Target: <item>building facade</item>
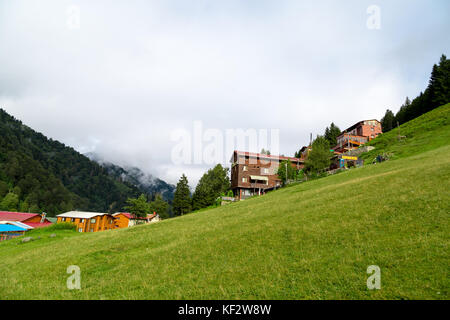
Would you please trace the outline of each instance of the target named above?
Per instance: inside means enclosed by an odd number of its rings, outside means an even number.
[[[125,228],[133,226],[137,224],[144,224],[149,223],[156,222],[161,220],[158,214],[155,213],[147,215],[147,217],[143,217],[139,218],[133,217],[132,214],[128,213],[119,212],[119,213],[112,214],[115,220],[115,228]]]
[[[63,214],[57,215],[57,223],[67,222],[75,224],[78,232],[95,232],[113,229],[115,228],[115,221],[114,217],[110,214],[104,213],[71,211]]]
[[[234,196],[240,200],[256,195],[261,195],[268,191],[281,187],[281,181],[277,174],[278,168],[281,161],[288,160],[291,166],[298,170],[303,168],[304,164],[303,160],[299,158],[268,155],[264,154],[234,151],[231,160],[231,186]]]
[[[336,154],[340,154],[355,149],[382,134],[382,128],[381,123],[377,120],[364,120],[357,123],[343,131],[337,138],[337,145],[333,149]]]

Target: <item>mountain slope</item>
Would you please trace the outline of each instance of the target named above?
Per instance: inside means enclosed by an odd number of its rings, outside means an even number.
[[[363,154],[362,159],[371,160],[379,154],[384,153],[391,153],[394,159],[418,154],[428,150],[432,150],[442,146],[448,145],[450,138],[450,133],[448,129],[450,124],[450,103],[438,108],[408,122],[403,124],[398,128],[393,129],[366,144],[375,147],[373,151]],[[399,136],[406,137],[400,139]]]
[[[0,199],[4,197],[9,190],[11,194],[18,196],[19,200],[16,208],[0,208],[4,210],[37,211],[44,211],[52,215],[73,209],[87,210],[92,211],[111,212],[121,210],[127,198],[139,195],[142,191],[135,186],[108,174],[107,170],[71,148],[57,141],[52,140],[24,125],[0,108],[0,129],[2,133],[0,140]]]
[[[370,165],[286,188],[241,202],[148,225],[91,234],[74,234],[69,238],[62,234],[54,238],[41,234],[43,239],[20,245],[14,240],[0,243],[0,288],[0,299],[60,299],[274,299],[449,299],[450,282],[448,278],[450,209],[450,144],[440,145],[429,141],[435,148],[375,165]],[[68,265],[78,265],[81,270],[81,290],[68,290],[66,286]],[[370,264],[381,267],[381,290],[367,290],[367,268]],[[450,128],[447,122],[440,133],[447,136]],[[418,139],[429,132],[424,131],[414,136]],[[435,116],[425,121],[439,121]]]

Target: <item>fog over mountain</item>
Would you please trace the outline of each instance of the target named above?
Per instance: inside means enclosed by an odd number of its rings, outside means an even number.
[[[117,178],[119,178],[132,184],[154,197],[157,194],[162,194],[163,199],[171,201],[173,198],[175,186],[164,181],[147,173],[145,173],[140,169],[136,167],[121,167],[106,160],[97,154],[91,152],[83,154],[92,160],[96,162],[106,169],[109,174]]]

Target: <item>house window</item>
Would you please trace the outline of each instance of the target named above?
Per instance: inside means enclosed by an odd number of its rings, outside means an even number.
[[[95,223],[96,221],[95,217],[94,219],[91,219],[90,221],[91,223]]]
[[[66,220],[66,218],[62,218],[62,221],[65,222]]]
[[[248,168],[245,164],[243,167],[243,171],[248,171]]]
[[[78,230],[80,233],[84,231],[82,230],[84,229],[80,228]]]
[[[71,218],[71,222],[74,222],[75,220],[75,218]]]
[[[85,219],[81,219],[81,223],[84,223]]]
[[[93,232],[93,229],[91,227],[90,232]]]
[[[246,183],[247,181],[248,183],[248,178],[244,177],[242,178],[242,182]]]
[[[269,174],[269,168],[264,168],[262,169],[263,173],[264,174]]]

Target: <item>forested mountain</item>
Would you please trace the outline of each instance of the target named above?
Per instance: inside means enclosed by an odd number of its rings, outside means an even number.
[[[164,181],[149,174],[144,173],[142,170],[136,167],[122,167],[109,162],[93,152],[84,154],[90,159],[96,162],[106,169],[108,173],[116,179],[119,179],[130,183],[151,196],[152,201],[154,199],[156,194],[161,194],[164,200],[168,201],[172,201],[174,196],[175,186]]]
[[[28,212],[47,212],[50,216],[74,209],[105,212],[111,212],[120,211],[128,197],[135,197],[144,192],[132,183],[115,175],[109,174],[108,170],[85,156],[57,141],[50,139],[26,126],[20,121],[11,116],[0,108],[0,210],[4,210]]]

